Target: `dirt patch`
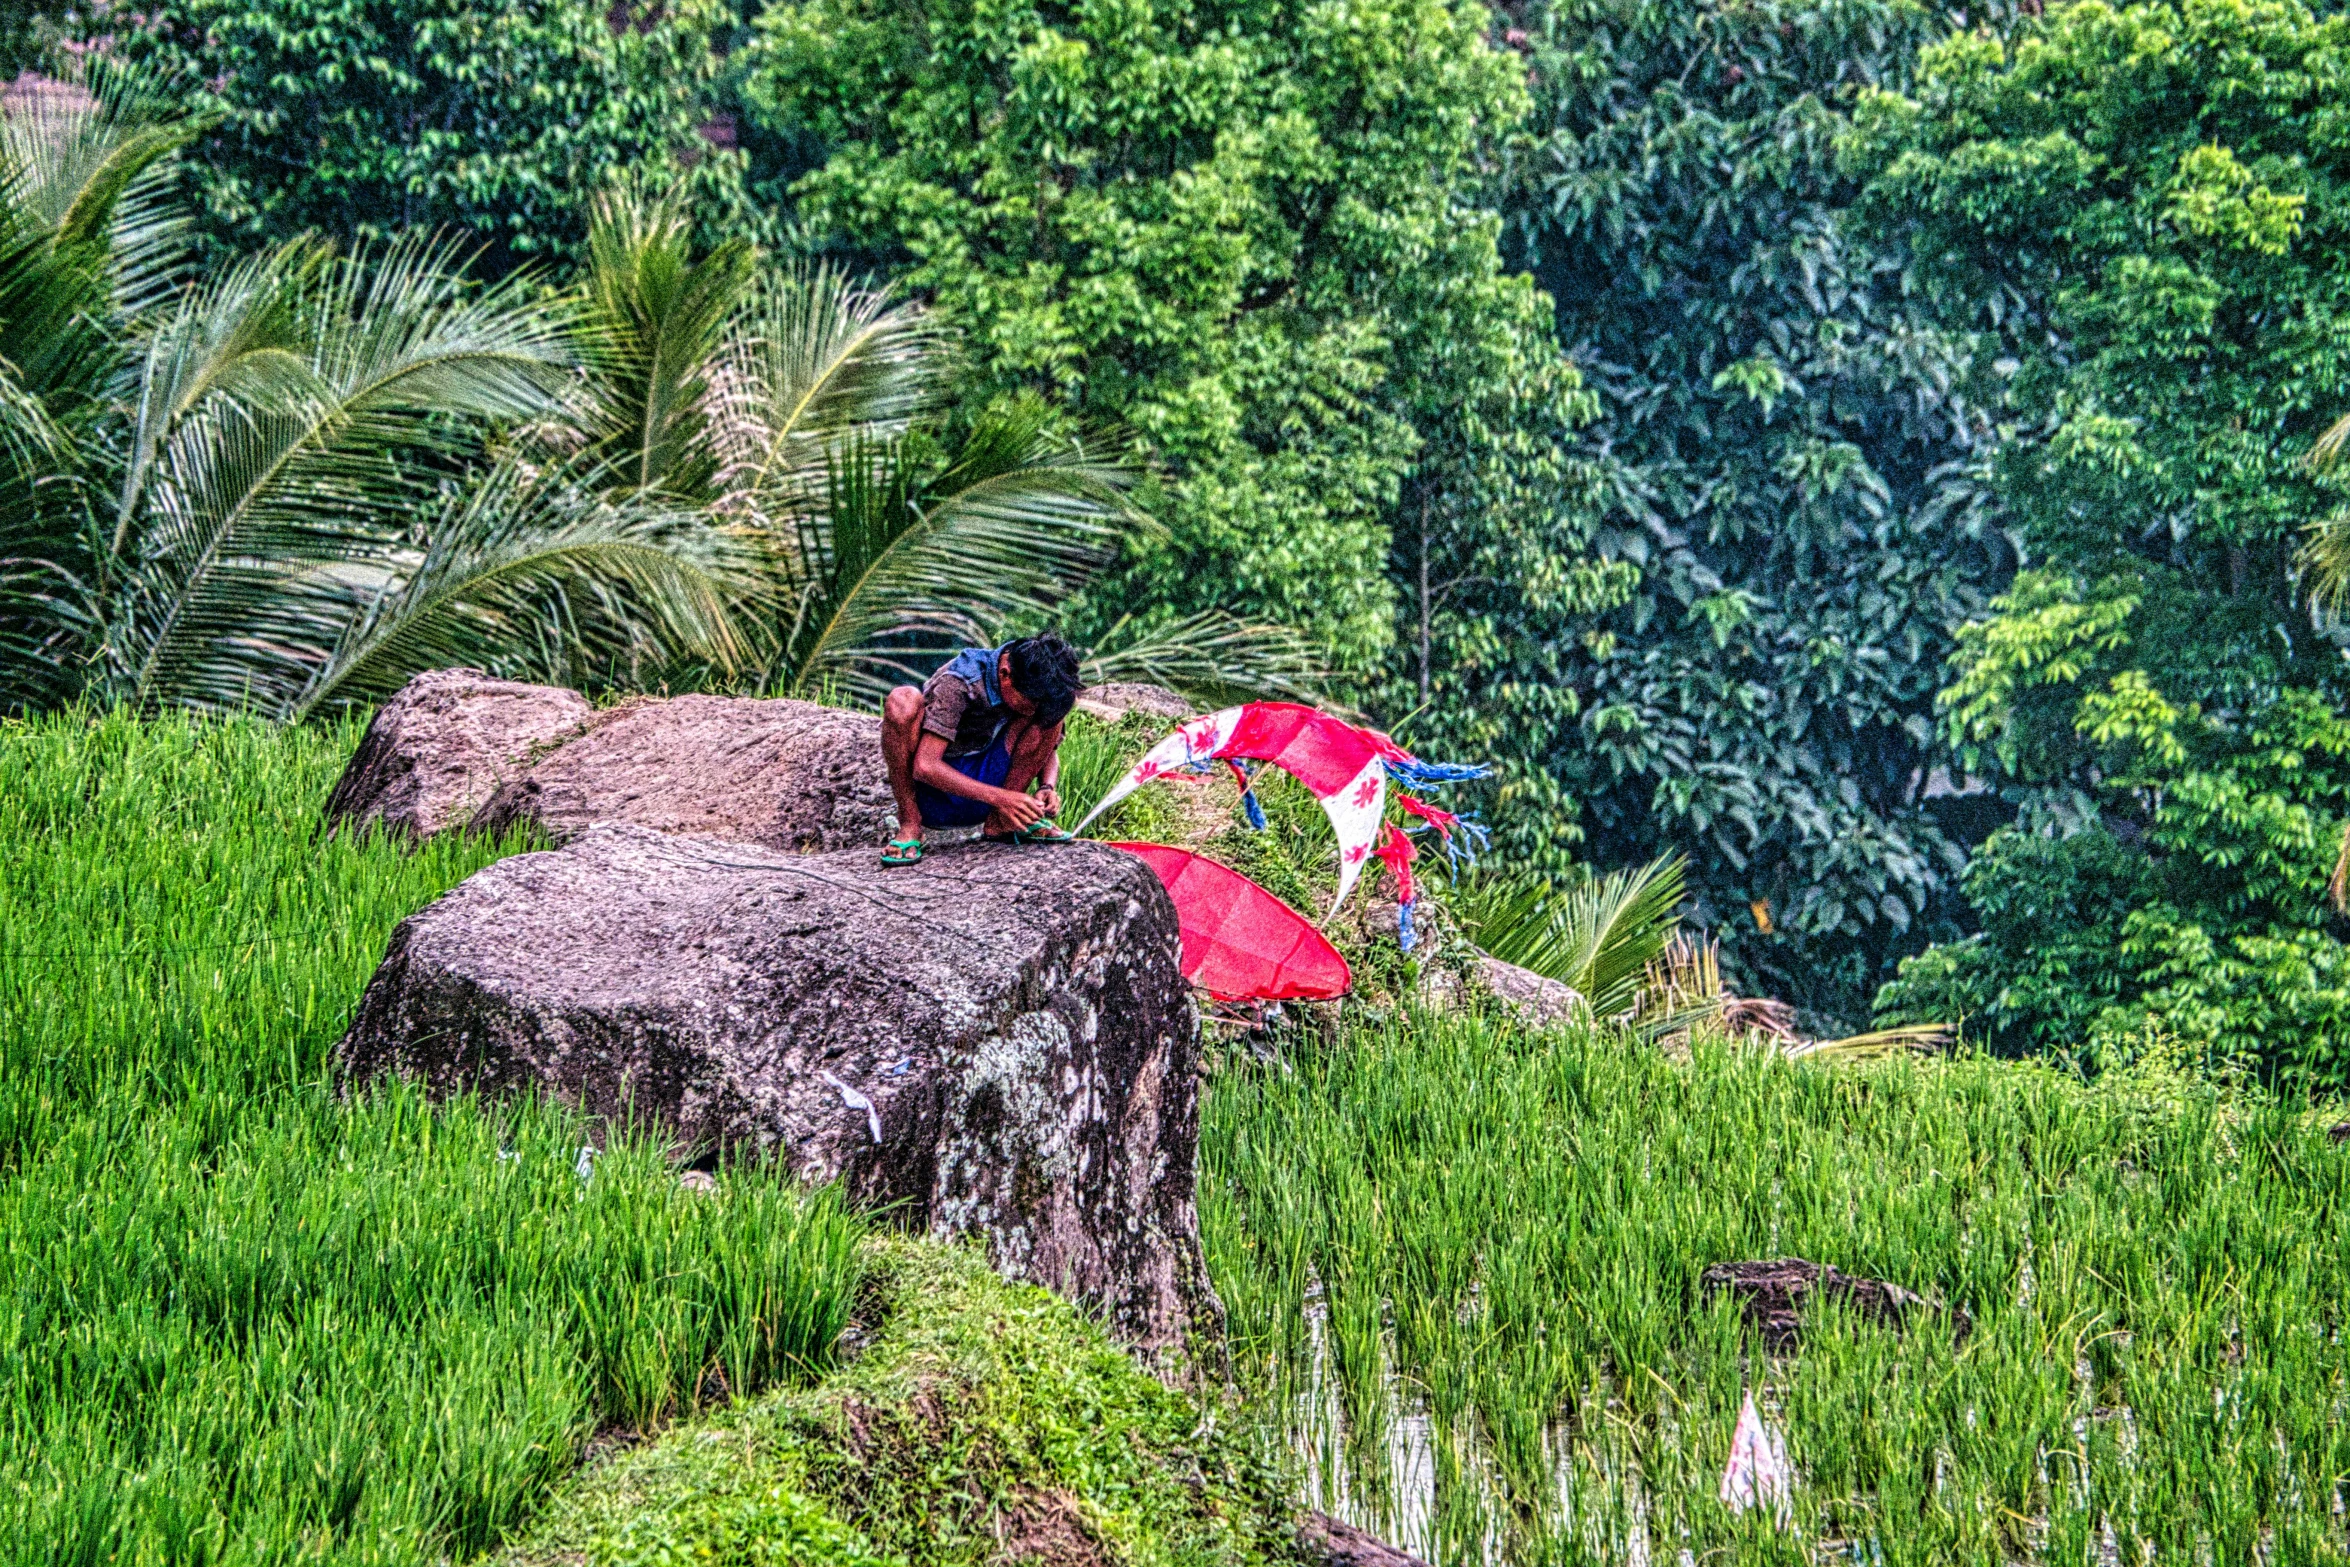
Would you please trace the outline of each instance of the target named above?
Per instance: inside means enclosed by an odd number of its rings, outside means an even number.
[[[1307,1561],[1323,1563],[1330,1567],[1428,1567],[1425,1562],[1384,1542],[1368,1532],[1318,1512],[1309,1512],[1300,1520],[1296,1538],[1301,1553]]]
[[[1175,820],[1163,842],[1204,852],[1218,839],[1235,829],[1234,808],[1239,797],[1237,787],[1227,771],[1221,768],[1202,775],[1179,773],[1164,775],[1150,787],[1162,789],[1175,810]]]
[[[1963,1341],[1971,1329],[1971,1316],[1962,1308],[1946,1308],[1896,1284],[1849,1274],[1799,1258],[1716,1264],[1701,1274],[1701,1287],[1708,1295],[1725,1290],[1737,1299],[1748,1323],[1758,1329],[1773,1352],[1788,1352],[1797,1346],[1804,1300],[1815,1293],[1852,1307],[1886,1324],[1903,1328],[1913,1316],[1948,1311],[1956,1340]]]
[[[1109,1559],[1084,1524],[1074,1496],[1064,1490],[1041,1491],[1024,1488],[1011,1507],[999,1514],[994,1527],[999,1549],[991,1560],[1006,1567],[1019,1563],[1027,1567],[1109,1567]]]
[[[925,1386],[917,1390],[902,1408],[884,1408],[852,1397],[844,1399],[840,1407],[843,1447],[861,1464],[872,1464],[905,1452],[936,1446],[949,1430],[948,1411],[934,1388]]]

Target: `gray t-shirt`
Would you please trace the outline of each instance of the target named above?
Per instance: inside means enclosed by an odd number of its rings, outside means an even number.
[[[923,732],[947,738],[946,757],[959,758],[987,751],[1013,715],[1007,705],[989,705],[982,683],[955,673],[952,660],[929,677],[924,686],[925,710]]]

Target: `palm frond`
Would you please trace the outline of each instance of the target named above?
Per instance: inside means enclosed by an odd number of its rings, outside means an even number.
[[[2338,614],[2350,596],[2350,509],[2337,511],[2307,526],[2298,561],[2310,584],[2312,599],[2320,609]]]
[[[625,181],[606,190],[593,204],[587,244],[588,275],[581,341],[592,370],[597,431],[618,482],[634,491],[659,491],[684,499],[704,499],[720,463],[712,444],[711,367],[752,281],[757,252],[745,239],[728,239],[697,263],[691,256],[691,221],[680,202],[649,197]]]
[[[1583,982],[1577,986],[1601,1017],[1631,1007],[1649,963],[1664,949],[1677,924],[1677,910],[1684,897],[1684,861],[1670,854],[1641,867],[1620,870],[1568,892],[1560,903],[1561,931],[1576,956]]]
[[[1288,699],[1335,709],[1326,691],[1329,669],[1309,642],[1289,627],[1244,621],[1222,611],[1208,611],[1178,620],[1145,625],[1123,616],[1090,648],[1082,674],[1087,686],[1123,681],[1150,683],[1166,687],[1207,709],[1254,699]]]
[[[81,654],[93,638],[97,619],[91,586],[54,553],[14,553],[0,544],[0,716],[15,716],[43,710],[70,699],[79,686]]]
[[[1676,927],[1685,884],[1684,861],[1670,854],[1641,867],[1625,869],[1564,890],[1546,881],[1495,881],[1464,884],[1451,903],[1472,941],[1493,956],[1568,984],[1586,998],[1596,1016],[1607,1018],[1631,1014],[1639,1003],[1650,966],[1663,955]]]
[[[135,401],[130,410],[127,458],[116,498],[112,550],[117,556],[128,547],[153,465],[167,438],[197,409],[217,397],[240,415],[260,416],[269,410],[332,396],[312,369],[308,325],[300,300],[305,275],[329,263],[323,246],[299,242],[247,257],[188,296],[151,330],[137,369]]]
[[[1954,1037],[1952,1028],[1941,1024],[1920,1024],[1883,1029],[1831,1040],[1801,1039],[1782,1044],[1781,1053],[1791,1060],[1817,1059],[1872,1060],[1908,1052],[1928,1053],[1947,1048]]]
[[[1112,554],[1125,530],[1148,525],[1125,510],[1120,495],[1135,479],[1134,469],[1090,455],[1079,443],[1058,435],[1044,410],[1028,404],[980,418],[953,460],[935,477],[914,474],[905,442],[854,437],[838,445],[828,468],[829,504],[786,555],[782,570],[789,607],[768,681],[771,689],[795,693],[828,676],[856,698],[877,700],[891,685],[916,674],[914,659],[946,642],[979,640],[1006,622],[1043,620]]]
[[[140,312],[176,281],[193,237],[192,217],[176,196],[172,157],[204,131],[209,122],[162,101],[133,73],[100,62],[88,68],[89,82],[55,82],[0,118],[0,165],[9,171],[13,197],[28,221],[48,234],[60,249],[104,256],[113,313],[126,318]]]
[[[57,460],[71,444],[71,438],[57,423],[42,400],[26,387],[15,365],[0,358],[0,463],[30,471],[42,463]]]
[[[730,329],[712,376],[713,437],[720,463],[717,481],[723,511],[739,517],[783,518],[819,498],[830,445],[853,431],[868,439],[895,437],[934,400],[939,356],[948,339],[927,311],[893,299],[887,289],[863,288],[830,268],[800,269],[764,279]]]
[[[1636,1035],[1677,1055],[1687,1053],[1693,1031],[1702,1023],[1726,1021],[1733,998],[1727,996],[1720,973],[1718,943],[1676,933],[1645,967],[1629,1019]]]
[[[467,486],[426,530],[421,549],[374,565],[381,578],[287,713],[298,718],[326,704],[380,698],[423,669],[468,663],[519,675],[549,672],[508,666],[525,663],[631,660],[657,664],[692,655],[726,664],[740,652],[727,601],[741,592],[746,565],[739,546],[701,510],[668,506],[640,496],[604,497],[580,472],[544,472],[508,461]],[[330,597],[355,585],[346,574],[327,572],[318,585]],[[565,647],[550,652],[539,635],[550,624],[560,626]],[[547,614],[554,595],[565,611],[558,619]]]
[[[289,704],[345,626],[315,590],[321,565],[359,570],[407,541],[418,517],[434,515],[457,463],[478,448],[482,420],[549,413],[558,403],[568,357],[560,322],[516,283],[472,293],[451,272],[447,247],[419,241],[314,268],[290,247],[217,296],[225,321],[157,334],[149,352],[184,355],[188,363],[141,378],[180,394],[154,400],[161,440],[120,560],[128,585],[109,630],[109,660],[116,689],[135,704]]]
[[[2346,414],[2334,422],[2313,444],[2305,459],[2311,468],[2321,471],[2329,470],[2339,462],[2345,445],[2350,443],[2350,414]]]

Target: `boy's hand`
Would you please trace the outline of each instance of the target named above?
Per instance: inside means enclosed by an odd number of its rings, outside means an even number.
[[[1016,829],[1026,828],[1048,815],[1048,809],[1040,798],[1024,793],[1008,791],[1000,791],[994,809]]]
[[[1046,815],[1057,816],[1061,809],[1061,802],[1056,789],[1049,785],[1041,785],[1038,790],[1035,797],[1042,806]]]

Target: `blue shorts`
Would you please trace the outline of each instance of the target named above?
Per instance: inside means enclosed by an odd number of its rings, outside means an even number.
[[[982,824],[992,812],[992,807],[980,801],[949,793],[917,780],[913,786],[924,826],[936,828],[965,827]],[[1008,727],[987,750],[957,758],[945,758],[948,767],[977,782],[1000,787],[1008,775],[1011,761],[1011,740]]]

